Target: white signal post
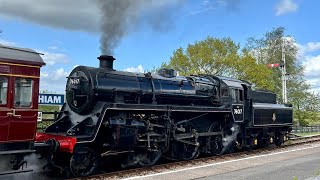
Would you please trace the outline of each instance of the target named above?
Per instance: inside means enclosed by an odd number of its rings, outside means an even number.
[[[282,45],[282,62],[283,64],[281,68],[282,68],[282,91],[283,103],[287,103],[287,96],[286,81],[286,67],[285,63],[286,65],[285,58],[285,38],[283,38]]]

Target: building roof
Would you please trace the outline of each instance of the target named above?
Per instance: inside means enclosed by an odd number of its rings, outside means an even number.
[[[25,64],[38,65],[42,66],[46,64],[44,62],[40,55],[43,55],[31,49],[25,48],[20,48],[9,46],[1,45],[0,43],[0,61],[4,62],[8,62]]]

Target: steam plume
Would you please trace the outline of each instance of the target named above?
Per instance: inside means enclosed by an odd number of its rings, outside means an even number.
[[[108,54],[112,53],[114,49],[118,44],[124,35],[125,36],[128,32],[132,31],[144,22],[148,25],[153,29],[162,31],[169,29],[169,26],[173,24],[171,20],[173,16],[173,7],[178,7],[179,2],[183,2],[183,0],[119,0],[97,0],[101,13],[101,30],[100,49],[103,54]]]

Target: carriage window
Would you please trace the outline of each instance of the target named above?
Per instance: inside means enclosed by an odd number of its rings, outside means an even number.
[[[4,77],[0,77],[0,105],[3,105],[7,104],[7,95],[8,83],[8,79]]]
[[[14,103],[15,107],[29,107],[31,106],[32,98],[32,86],[33,82],[31,79],[21,78],[16,78],[15,83],[15,92]]]

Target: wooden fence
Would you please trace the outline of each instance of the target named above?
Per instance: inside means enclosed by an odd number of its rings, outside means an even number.
[[[38,122],[37,127],[37,131],[42,131],[47,127],[53,123],[57,118],[59,113],[58,111],[53,111],[55,112],[42,112],[42,117],[43,117],[41,122]]]

